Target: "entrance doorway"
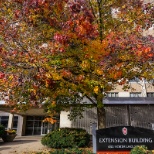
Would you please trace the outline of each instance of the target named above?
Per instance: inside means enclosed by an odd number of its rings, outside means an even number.
[[[42,122],[41,133],[41,135],[43,135],[47,134],[50,130],[49,127],[50,129],[49,123],[45,122]]]
[[[51,131],[52,131],[58,128],[59,127],[59,123],[56,123],[52,124],[47,122],[43,122],[44,118],[43,116],[27,116],[26,123],[25,135],[44,135],[50,132]]]
[[[44,117],[40,116],[27,116],[26,122],[26,126],[25,135],[41,135],[41,127],[42,121]]]

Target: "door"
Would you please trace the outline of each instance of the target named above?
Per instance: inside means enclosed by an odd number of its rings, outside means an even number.
[[[40,116],[27,116],[26,123],[25,135],[41,135],[41,131],[42,121],[44,117]]]
[[[41,121],[37,121],[37,120],[33,122],[33,135],[40,135],[41,133]]]
[[[48,133],[49,131],[49,123],[46,122],[42,122],[41,133],[41,135],[44,135]]]

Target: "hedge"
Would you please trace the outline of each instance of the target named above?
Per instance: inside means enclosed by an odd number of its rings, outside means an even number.
[[[46,146],[50,148],[57,148],[55,149],[61,148],[78,147],[84,147],[88,146],[90,140],[90,136],[86,131],[86,130],[79,128],[62,128],[51,132],[46,135],[41,139],[41,143]]]

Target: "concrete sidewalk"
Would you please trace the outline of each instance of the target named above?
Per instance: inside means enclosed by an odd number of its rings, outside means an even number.
[[[14,140],[13,142],[3,142],[1,138],[0,139],[0,154],[32,154],[32,152],[39,152],[43,151],[45,152],[49,151],[49,149],[41,144],[41,140],[42,136],[23,136],[19,137],[17,136]]]

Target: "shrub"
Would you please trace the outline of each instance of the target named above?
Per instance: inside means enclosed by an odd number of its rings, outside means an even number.
[[[148,150],[146,146],[135,146],[131,151],[130,153],[133,154],[152,154],[152,151]]]
[[[0,125],[0,138],[5,132],[5,127],[2,125]]]
[[[61,128],[61,129],[53,131],[44,136],[41,141],[42,144],[50,148],[60,148],[77,147],[84,147],[88,146],[90,140],[90,136],[86,131],[86,130],[79,128]]]

